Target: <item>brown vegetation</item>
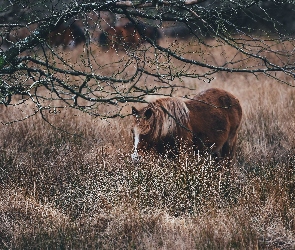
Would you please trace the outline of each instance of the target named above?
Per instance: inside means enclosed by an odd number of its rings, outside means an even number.
[[[234,94],[240,101],[243,111],[243,118],[237,144],[237,163],[230,169],[222,169],[208,157],[174,160],[151,158],[137,165],[133,164],[130,157],[132,146],[130,127],[130,118],[104,120],[70,109],[63,109],[56,113],[52,112],[45,115],[55,127],[49,125],[37,115],[23,121],[1,126],[0,153],[0,249],[295,249],[295,203],[294,190],[295,184],[294,131],[295,90],[291,87],[261,75],[218,73],[210,84],[199,80],[186,78],[182,82],[175,78],[175,84],[193,87],[195,91],[184,89],[175,90],[174,96],[194,95],[202,90],[214,87],[222,88]],[[30,114],[34,107],[29,105],[9,108],[1,107],[1,122],[7,122]],[[230,50],[221,46],[212,54],[208,53],[208,60],[222,61],[224,57],[230,55]],[[141,85],[153,84],[150,78],[143,79]],[[104,57],[100,55],[99,60],[109,60],[108,54]],[[109,67],[102,70],[112,72]],[[92,50],[93,54],[102,52]],[[69,57],[75,59],[73,52]],[[171,71],[176,65],[171,64]],[[108,110],[107,106],[101,110]]]

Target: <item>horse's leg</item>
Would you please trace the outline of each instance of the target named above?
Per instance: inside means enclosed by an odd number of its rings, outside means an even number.
[[[229,140],[225,142],[221,150],[221,157],[230,157],[231,151],[230,153],[231,149],[230,151],[230,145]]]
[[[221,150],[221,152],[222,158],[230,160],[228,161],[230,162],[234,162],[235,158],[236,147],[237,135],[236,135],[231,139],[229,138],[224,144]]]
[[[239,135],[236,134],[231,142],[230,152],[230,156],[232,160],[235,160],[236,151],[236,147],[237,137]]]

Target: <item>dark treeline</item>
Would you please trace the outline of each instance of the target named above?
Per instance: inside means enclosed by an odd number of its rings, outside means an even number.
[[[173,27],[167,27],[164,31],[165,35],[183,38],[186,38],[190,36],[204,37],[219,36],[217,35],[239,34],[243,33],[248,34],[271,35],[288,36],[293,34],[295,30],[295,4],[283,3],[275,1],[262,1],[258,3],[246,5],[242,5],[241,3],[229,3],[229,1],[213,1],[209,0],[204,2],[197,6],[195,14],[190,18],[184,19],[184,22],[177,22]]]

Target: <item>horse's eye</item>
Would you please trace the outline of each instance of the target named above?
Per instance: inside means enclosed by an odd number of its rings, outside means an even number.
[[[132,127],[131,132],[134,136],[134,128],[133,129]]]
[[[147,121],[153,114],[153,112],[151,108],[149,108],[145,111],[144,116],[144,117]]]

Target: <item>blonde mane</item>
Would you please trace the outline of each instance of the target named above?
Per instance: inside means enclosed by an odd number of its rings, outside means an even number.
[[[155,113],[157,118],[154,125],[153,138],[162,138],[170,134],[173,135],[176,133],[177,127],[181,126],[186,127],[189,122],[189,110],[186,105],[185,102],[178,98],[168,97],[170,98],[165,98],[159,99],[152,103],[151,105]]]

